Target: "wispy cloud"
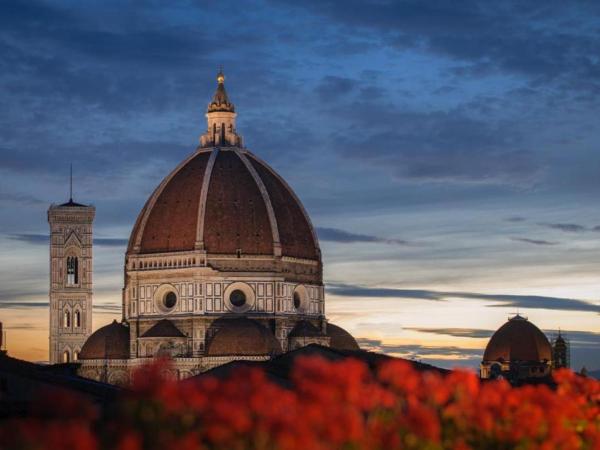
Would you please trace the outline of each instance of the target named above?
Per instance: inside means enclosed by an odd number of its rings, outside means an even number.
[[[94,311],[111,312],[115,312],[122,311],[122,305],[116,304],[94,304],[93,307]]]
[[[544,296],[526,295],[486,294],[467,292],[446,292],[442,291],[368,287],[344,284],[328,284],[326,288],[330,294],[348,297],[415,299],[438,301],[447,301],[453,298],[469,299],[494,302],[487,307],[508,307],[532,309],[542,309],[595,312],[600,314],[600,306],[592,303],[577,299]]]
[[[389,354],[401,355],[404,357],[414,359],[428,359],[428,357],[444,356],[454,360],[471,359],[475,358],[480,359],[484,349],[475,349],[456,346],[431,346],[415,344],[388,344],[379,339],[365,338],[357,338],[357,342],[361,348],[368,350]]]
[[[382,243],[398,245],[405,245],[409,242],[399,239],[391,239],[377,236],[362,234],[358,234],[335,228],[317,227],[317,233],[320,240],[342,243]]]
[[[48,302],[43,302],[13,301],[0,301],[0,309],[25,309],[46,308],[50,307]]]
[[[419,331],[417,332],[427,333],[450,336],[455,337],[478,338],[487,338],[491,336],[494,332],[494,330],[481,329],[467,328],[429,328],[409,327],[404,328],[407,330]]]
[[[588,230],[588,228],[582,225],[573,223],[540,223],[539,225],[549,228],[558,230],[571,233],[579,233],[584,232]]]
[[[551,246],[559,244],[557,243],[559,242],[548,241],[546,240],[534,239],[518,237],[513,237],[510,239],[517,242],[521,242],[534,245],[547,246]]]

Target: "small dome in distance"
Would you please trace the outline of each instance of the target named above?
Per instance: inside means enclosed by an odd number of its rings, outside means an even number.
[[[483,360],[486,361],[528,361],[535,362],[550,361],[552,358],[552,351],[551,346],[547,338],[543,332],[526,318],[517,314],[497,330],[492,336],[485,350]]]

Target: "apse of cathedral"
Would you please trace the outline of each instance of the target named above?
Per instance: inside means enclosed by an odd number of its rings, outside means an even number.
[[[206,111],[207,127],[197,148],[165,177],[150,196],[139,214],[130,236],[125,258],[121,319],[91,333],[92,291],[92,226],[94,208],[73,202],[51,207],[48,213],[51,231],[50,361],[78,361],[81,376],[116,384],[127,384],[133,369],[158,356],[168,356],[172,361],[173,377],[182,379],[234,360],[262,361],[312,343],[345,350],[359,350],[356,341],[347,331],[326,321],[321,252],[316,234],[306,210],[289,185],[269,166],[245,147],[236,127],[236,111],[226,92],[224,74],[218,73],[216,91]]]

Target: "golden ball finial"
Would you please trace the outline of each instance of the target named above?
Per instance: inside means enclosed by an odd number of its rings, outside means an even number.
[[[223,73],[222,68],[221,68],[217,76],[217,80],[219,84],[223,84],[225,79],[225,77]]]

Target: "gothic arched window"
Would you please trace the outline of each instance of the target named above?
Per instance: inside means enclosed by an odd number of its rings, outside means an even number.
[[[70,361],[70,355],[68,350],[65,350],[63,353],[63,363],[69,363]]]
[[[66,329],[67,328],[71,326],[71,316],[69,311],[64,311],[63,321],[63,325]]]
[[[78,351],[74,351],[73,354],[73,361],[77,361],[79,356],[79,352]]]
[[[74,315],[74,325],[77,329],[78,328],[81,326],[81,313],[80,311],[76,311]]]
[[[78,284],[78,258],[74,256],[69,256],[71,257],[67,257],[66,263],[67,267],[67,285],[74,285]]]

